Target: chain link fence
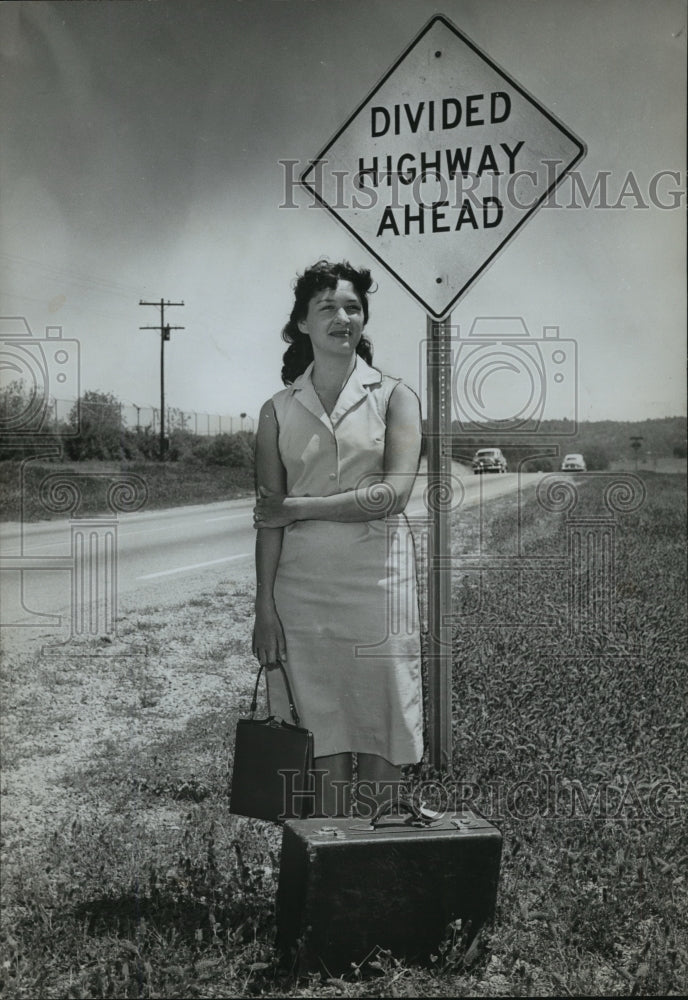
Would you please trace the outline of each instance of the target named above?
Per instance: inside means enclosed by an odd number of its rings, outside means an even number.
[[[230,415],[187,410],[171,407],[165,407],[166,435],[175,430],[184,430],[199,436],[212,437],[222,434],[232,434],[242,431],[255,432],[255,418],[245,413]],[[120,429],[125,430],[148,429],[152,432],[158,433],[160,429],[160,407],[119,402]],[[77,401],[73,399],[64,399],[52,398],[50,409],[50,422],[56,432],[62,424],[69,421],[70,415]],[[112,405],[108,403],[99,404],[94,401],[89,401],[88,406],[89,410],[97,410],[99,405],[110,415],[112,411]]]

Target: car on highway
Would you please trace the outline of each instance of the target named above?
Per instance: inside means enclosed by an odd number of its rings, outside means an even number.
[[[502,451],[498,448],[483,448],[476,451],[472,464],[474,474],[480,474],[484,472],[505,473],[508,471],[507,463]]]
[[[565,456],[561,464],[560,471],[587,471],[586,463],[582,454],[576,453],[572,453]]]

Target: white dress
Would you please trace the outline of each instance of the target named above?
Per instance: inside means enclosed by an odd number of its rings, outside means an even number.
[[[300,520],[285,527],[274,589],[275,604],[285,632],[288,674],[301,724],[313,732],[316,757],[345,752],[376,753],[394,764],[416,763],[422,757],[422,692],[418,608],[413,540],[404,514],[356,522]],[[356,365],[328,418],[311,382],[312,365],[290,386],[272,397],[279,428],[279,450],[287,475],[287,491],[289,496],[327,496],[378,482],[383,469],[387,403],[399,380],[384,376],[357,356]],[[280,670],[268,672],[270,712],[291,720]]]

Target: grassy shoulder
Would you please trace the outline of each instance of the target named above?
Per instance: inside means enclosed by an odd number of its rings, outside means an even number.
[[[68,997],[392,996],[679,995],[688,977],[687,888],[684,868],[686,683],[685,485],[677,476],[643,476],[647,497],[638,509],[616,516],[614,615],[606,624],[572,634],[569,578],[552,559],[568,549],[566,512],[544,513],[533,492],[519,513],[510,497],[496,498],[483,513],[468,507],[454,525],[454,554],[524,555],[533,565],[519,578],[504,570],[478,575],[455,563],[453,773],[438,776],[422,766],[409,772],[410,784],[450,797],[458,788],[503,831],[504,847],[496,920],[468,953],[452,927],[429,969],[381,955],[371,965],[336,979],[315,975],[296,983],[279,968],[274,950],[274,906],[281,834],[277,826],[230,815],[226,803],[236,719],[247,713],[254,674],[251,646],[252,579],[224,584],[175,609],[146,608],[127,611],[111,650],[87,642],[63,655],[29,657],[5,665],[2,994],[10,1000]],[[596,479],[577,479],[581,515],[592,522],[601,514]],[[584,561],[572,568],[584,581],[593,567]]]
[[[81,462],[53,462],[29,460],[25,462],[0,461],[0,505],[2,520],[32,522],[38,520],[111,513],[114,489],[115,511],[136,509],[149,510],[213,502],[252,496],[254,491],[253,467],[183,463],[85,461]]]

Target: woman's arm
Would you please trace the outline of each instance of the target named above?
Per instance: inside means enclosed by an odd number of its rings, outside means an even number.
[[[381,477],[371,477],[370,481],[357,489],[325,497],[287,497],[277,492],[259,499],[256,508],[258,523],[282,526],[297,520],[326,520],[350,522],[373,520],[403,511],[407,504],[417,475],[421,443],[420,403],[414,392],[402,384],[398,384],[392,393],[388,403],[383,472]]]
[[[255,553],[256,573],[256,615],[253,638],[253,651],[260,663],[265,665],[286,660],[286,649],[283,631],[274,603],[273,588],[281,552],[283,527],[262,527],[257,532]],[[269,399],[261,408],[256,443],[256,491],[259,495],[264,491],[284,493],[286,487],[286,477],[278,449],[278,429],[273,404]]]

